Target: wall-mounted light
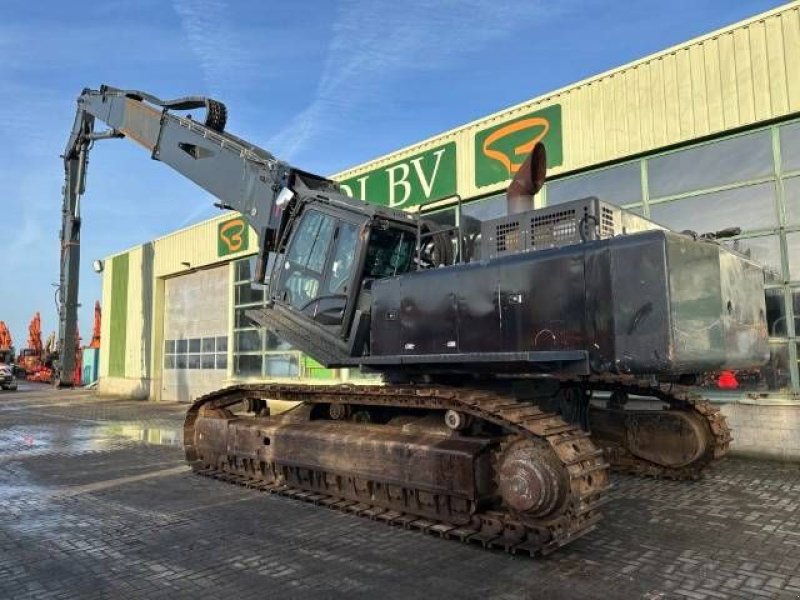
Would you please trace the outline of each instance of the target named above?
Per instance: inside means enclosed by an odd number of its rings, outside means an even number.
[[[191,263],[187,261],[182,261],[181,264],[183,266],[187,268],[187,269],[191,267]]]
[[[104,268],[104,261],[99,259],[93,261],[92,266],[93,270],[98,274],[103,272]]]

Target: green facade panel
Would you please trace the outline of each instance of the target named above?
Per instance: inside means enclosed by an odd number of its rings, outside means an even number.
[[[238,217],[219,223],[217,229],[217,256],[222,257],[239,252],[245,249],[249,246],[249,227],[243,217]]]
[[[129,275],[129,254],[126,253],[112,258],[112,279],[110,321],[109,362],[109,377],[125,377],[127,322],[128,287]]]
[[[474,169],[476,186],[480,187],[508,180],[514,176],[537,142],[543,142],[546,152],[548,168],[552,168],[563,164],[563,151],[561,106],[556,104],[499,124],[477,132],[475,136],[475,156]]]
[[[343,191],[352,197],[393,208],[403,209],[455,195],[457,191],[457,178],[456,173],[457,151],[455,142],[450,142],[391,164],[340,182]]]

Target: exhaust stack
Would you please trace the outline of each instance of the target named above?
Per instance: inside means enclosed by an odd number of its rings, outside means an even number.
[[[546,172],[546,152],[543,144],[539,141],[517,171],[506,192],[507,200],[507,213],[510,215],[534,209],[533,197],[541,188],[545,182]]]

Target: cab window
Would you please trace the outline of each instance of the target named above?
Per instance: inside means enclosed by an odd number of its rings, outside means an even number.
[[[337,295],[339,294],[346,295],[348,291],[347,286],[349,282],[355,260],[356,249],[357,245],[358,227],[352,223],[342,222],[337,233],[336,246],[331,265],[331,271],[327,287],[327,294]]]
[[[416,238],[412,232],[395,229],[384,229],[372,228],[365,264],[365,276],[378,279],[389,277],[407,272],[412,269],[415,252]]]
[[[283,283],[282,287],[290,304],[300,310],[319,296],[323,277],[323,272],[329,248],[335,229],[336,221],[333,217],[314,211],[307,211],[293,238],[284,263]]]

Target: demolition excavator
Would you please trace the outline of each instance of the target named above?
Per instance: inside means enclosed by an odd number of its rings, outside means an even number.
[[[534,211],[532,197],[544,183],[546,161],[542,144],[521,148],[527,155],[508,188],[508,216],[483,223],[464,218],[452,227],[437,226],[421,216],[351,199],[332,181],[294,167],[225,130],[227,108],[216,100],[197,96],[165,101],[146,93],[105,87],[80,94],[75,122],[65,153],[60,301],[60,347],[74,339],[77,301],[81,195],[84,191],[88,151],[97,140],[126,137],[218,198],[220,209],[238,211],[259,236],[255,286],[267,286],[268,306],[248,311],[248,317],[328,367],[359,368],[382,374],[382,383],[322,385],[295,383],[238,384],[198,398],[188,410],[184,428],[185,458],[197,473],[434,534],[532,555],[549,552],[593,530],[608,495],[610,467],[649,476],[691,480],[727,453],[732,436],[721,413],[689,387],[705,372],[761,366],[768,354],[762,268],[717,242],[715,234],[677,233],[593,197]],[[58,379],[68,384],[73,369],[71,353],[62,353]],[[269,400],[297,401],[294,410],[270,416]],[[204,110],[202,120],[184,113]],[[96,133],[98,120],[109,128]]]

